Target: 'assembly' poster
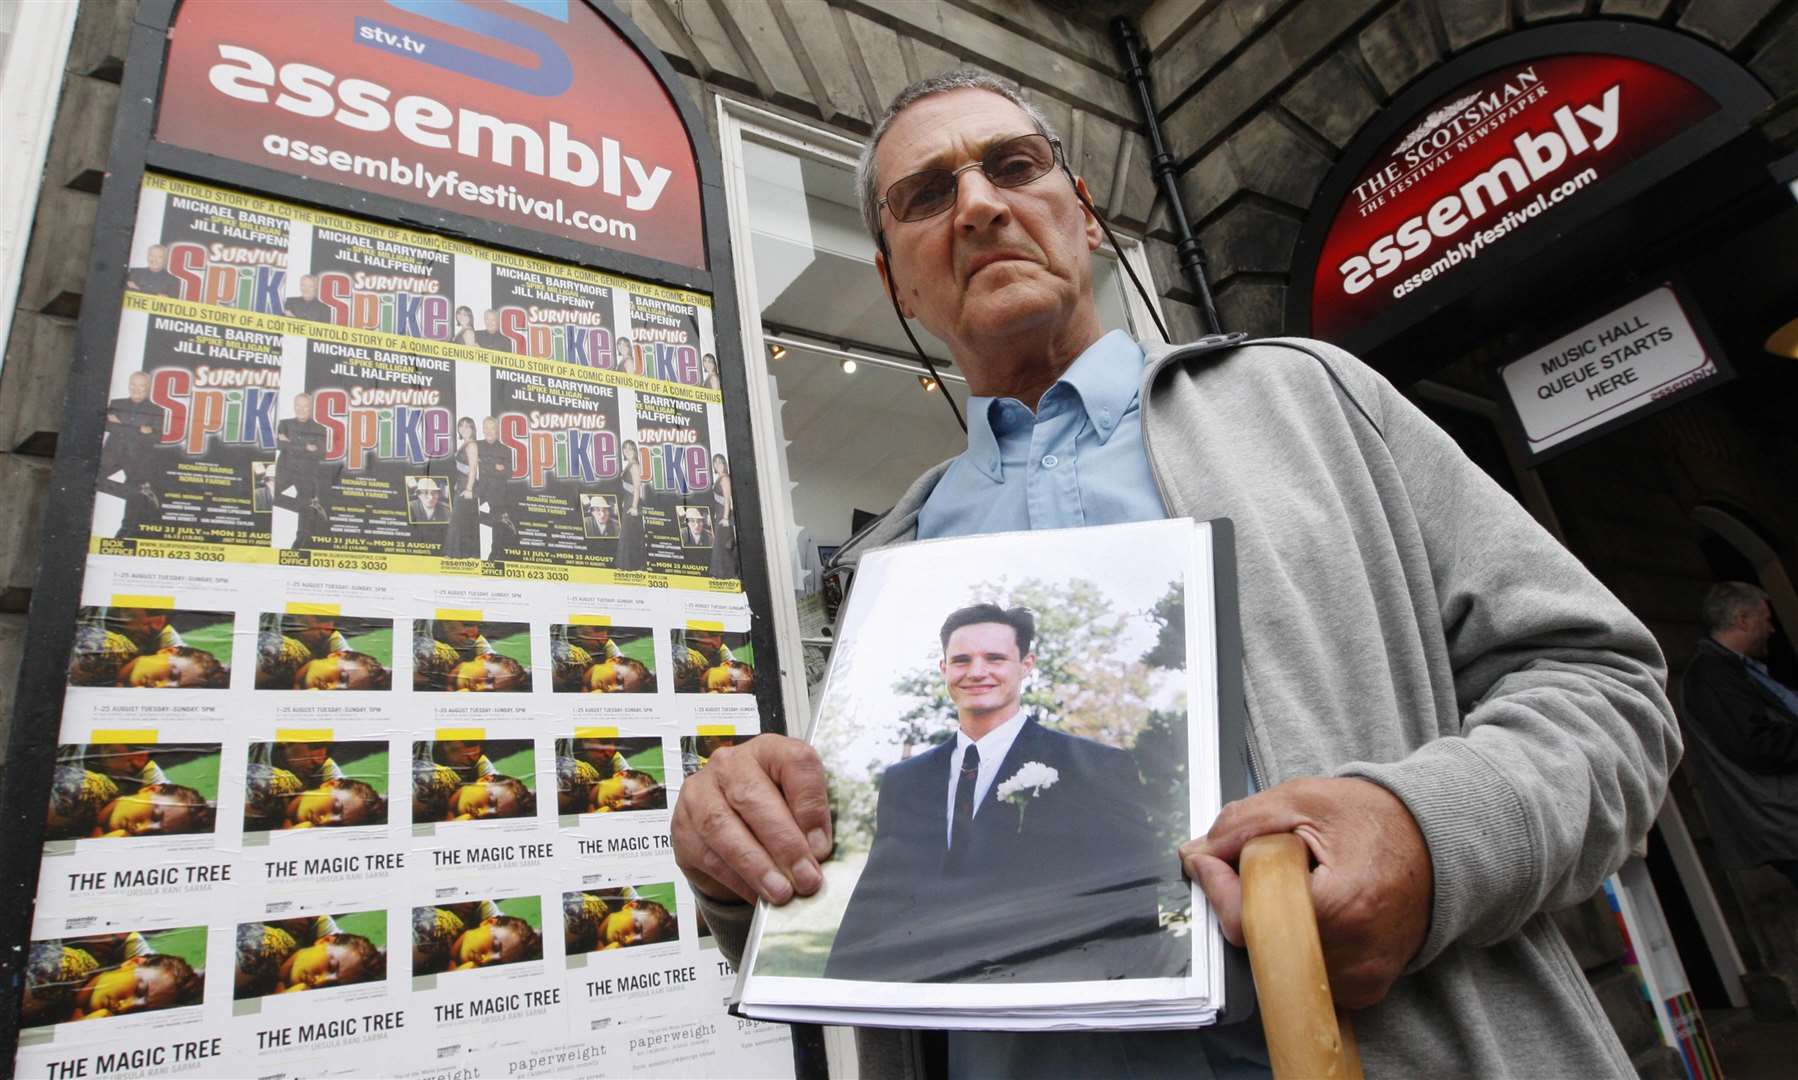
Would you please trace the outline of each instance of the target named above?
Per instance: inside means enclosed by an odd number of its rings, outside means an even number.
[[[741,587],[708,298],[152,174],[144,181],[106,410],[98,488],[28,944],[17,1075],[45,1077],[239,1077],[791,1076],[788,1030],[731,1018],[721,1005],[734,981],[673,861],[668,827],[682,787],[709,748],[758,733],[749,611]]]

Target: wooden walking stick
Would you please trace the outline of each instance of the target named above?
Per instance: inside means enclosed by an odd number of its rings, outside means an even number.
[[[1349,1019],[1333,1007],[1309,885],[1309,854],[1302,839],[1291,833],[1252,838],[1242,849],[1239,862],[1243,892],[1242,923],[1273,1072],[1278,1080],[1362,1080],[1362,1068]]]

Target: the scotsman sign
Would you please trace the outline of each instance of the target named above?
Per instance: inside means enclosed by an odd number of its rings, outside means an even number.
[[[1546,248],[1558,235],[1657,182],[1739,130],[1746,95],[1736,83],[1721,87],[1708,78],[1702,47],[1653,28],[1572,26],[1521,33],[1462,57],[1405,94],[1353,144],[1321,190],[1317,208],[1299,239],[1288,323],[1356,350],[1370,349]]]

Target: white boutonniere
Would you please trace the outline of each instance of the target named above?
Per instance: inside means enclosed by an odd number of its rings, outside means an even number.
[[[1025,763],[1009,778],[1000,783],[997,792],[999,798],[1017,808],[1019,815],[1019,831],[1021,832],[1024,815],[1030,801],[1055,784],[1059,779],[1059,770],[1040,762],[1032,761]]]

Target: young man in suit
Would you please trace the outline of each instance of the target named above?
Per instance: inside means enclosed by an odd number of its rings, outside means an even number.
[[[1181,974],[1185,962],[1168,949],[1163,968],[1147,969],[1158,929],[1157,880],[1180,881],[1179,865],[1158,848],[1142,807],[1140,778],[1130,753],[1049,729],[1022,707],[1023,685],[1034,669],[1035,618],[1027,609],[978,604],[954,611],[942,625],[940,672],[959,719],[955,736],[935,749],[889,767],[881,779],[875,836],[869,858],[845,912],[826,967],[826,977],[883,981],[1051,981]]]

